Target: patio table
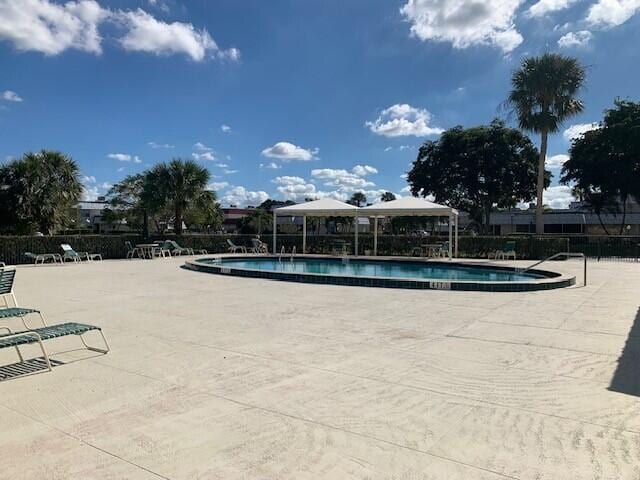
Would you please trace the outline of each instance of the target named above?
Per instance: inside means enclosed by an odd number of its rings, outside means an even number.
[[[158,247],[158,244],[154,243],[145,243],[141,244],[136,244],[136,246],[142,253],[142,257],[144,258],[153,259],[154,257],[154,249]]]

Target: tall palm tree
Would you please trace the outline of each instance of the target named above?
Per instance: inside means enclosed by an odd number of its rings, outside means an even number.
[[[583,111],[584,103],[576,97],[585,82],[585,69],[576,58],[551,53],[547,53],[537,57],[524,58],[520,68],[513,73],[511,81],[512,89],[505,103],[516,114],[521,129],[540,134],[541,138],[537,177],[536,231],[539,235],[544,233],[543,212],[543,198],[545,179],[545,164],[547,151],[548,135],[557,132],[565,120]]]
[[[206,189],[210,179],[209,171],[192,160],[185,160],[177,158],[167,163],[158,164],[146,174],[142,198],[145,204],[158,209],[167,208],[173,212],[174,231],[178,235],[182,233],[182,226],[185,213],[191,206],[196,207],[211,198],[210,192]]]

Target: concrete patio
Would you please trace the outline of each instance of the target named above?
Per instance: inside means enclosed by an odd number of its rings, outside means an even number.
[[[75,265],[18,268],[16,290],[20,305],[41,308],[50,323],[77,321],[101,325],[113,348],[107,356],[84,350],[77,337],[48,341],[47,346],[57,364],[52,372],[0,381],[0,478],[5,479],[475,479],[640,479],[640,263],[590,262],[589,286],[533,293],[496,293],[399,290],[312,285],[209,275],[179,268],[185,259],[152,260],[109,261]],[[554,262],[546,268],[576,275],[581,286],[580,261]],[[16,362],[15,350],[0,350],[0,366]],[[11,319],[2,322],[18,330],[20,321]],[[36,348],[24,347],[24,354],[36,355]]]

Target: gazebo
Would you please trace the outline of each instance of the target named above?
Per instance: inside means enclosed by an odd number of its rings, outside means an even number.
[[[449,258],[458,254],[458,211],[450,207],[437,204],[417,197],[404,197],[399,199],[387,202],[382,202],[362,208],[357,207],[334,199],[326,198],[289,206],[278,208],[273,211],[273,253],[276,253],[277,227],[277,216],[303,216],[303,253],[306,253],[306,220],[308,216],[318,217],[339,216],[354,217],[356,226],[355,231],[355,255],[358,256],[358,217],[374,217],[374,255],[377,255],[377,241],[378,219],[382,217],[407,216],[418,216],[449,217]]]
[[[377,242],[378,218],[383,217],[411,216],[434,217],[448,217],[449,235],[448,252],[449,258],[458,255],[458,220],[459,214],[457,210],[447,206],[434,203],[421,198],[413,197],[404,197],[391,201],[378,203],[358,210],[358,216],[374,217],[374,255],[377,255]]]

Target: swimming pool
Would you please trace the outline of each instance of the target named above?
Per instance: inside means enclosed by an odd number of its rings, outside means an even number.
[[[386,259],[297,256],[295,258],[270,256],[225,257],[203,258],[186,262],[186,267],[190,269],[225,275],[266,278],[280,280],[311,283],[402,288],[452,290],[519,291],[559,288],[575,284],[575,277],[564,277],[554,272],[534,270],[523,273],[513,268],[491,265],[466,264],[444,261],[423,261],[412,259]]]

